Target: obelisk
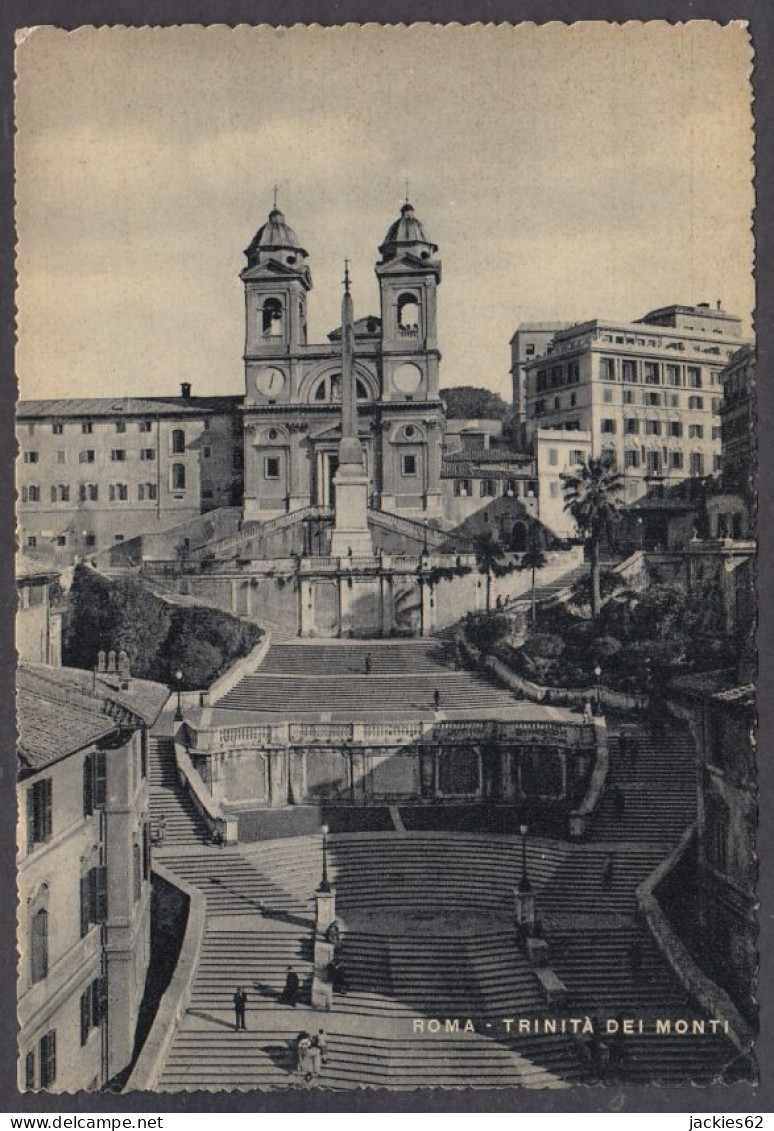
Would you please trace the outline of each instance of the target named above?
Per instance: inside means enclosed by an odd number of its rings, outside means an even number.
[[[341,438],[339,446],[339,463],[333,482],[335,495],[334,510],[334,523],[331,541],[331,553],[332,557],[373,556],[373,546],[367,520],[368,478],[365,472],[362,445],[358,436],[354,363],[354,319],[352,298],[350,292],[348,265],[345,263],[344,293],[342,301],[342,397]]]

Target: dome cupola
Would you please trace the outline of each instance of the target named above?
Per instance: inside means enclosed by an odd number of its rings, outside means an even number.
[[[401,209],[401,216],[392,223],[379,250],[384,263],[405,252],[421,259],[430,259],[439,251],[438,246],[429,239],[424,230],[422,223],[415,214],[413,206],[407,199]]]
[[[287,223],[284,214],[275,206],[269,214],[267,222],[262,225],[245,251],[249,268],[271,259],[292,267],[302,266],[309,253],[302,247],[294,231]]]

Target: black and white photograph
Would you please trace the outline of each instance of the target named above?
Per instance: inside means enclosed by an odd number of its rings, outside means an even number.
[[[532,1093],[757,1082],[756,479],[757,452],[752,37],[743,20],[321,27],[317,26],[30,27],[15,34],[16,367],[17,1089],[21,1093],[232,1093],[346,1094],[358,1089],[514,1089]]]

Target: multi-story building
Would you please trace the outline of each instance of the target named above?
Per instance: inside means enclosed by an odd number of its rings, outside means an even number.
[[[19,1088],[70,1092],[101,1087],[130,1063],[150,956],[150,843],[147,730],[168,697],[166,688],[129,678],[128,673],[101,674],[37,665],[21,665],[17,673],[19,744],[18,804],[18,950]]]
[[[591,454],[613,453],[624,475],[628,501],[643,495],[649,481],[673,481],[719,473],[721,465],[721,435],[720,414],[723,396],[722,369],[740,346],[741,320],[723,311],[701,304],[695,307],[672,306],[655,311],[630,324],[594,320],[555,332],[543,355],[525,363],[527,382],[527,430],[530,437],[538,428],[588,432],[591,436]]]
[[[15,620],[15,644],[20,662],[42,663],[57,667],[61,665],[62,623],[62,611],[52,607],[51,590],[60,577],[59,572],[37,568],[33,564],[21,561],[16,570],[17,609]]]
[[[102,398],[21,401],[17,408],[19,541],[24,555],[51,559],[63,564],[141,534],[163,531],[210,509],[241,503],[242,451],[241,397],[192,398],[189,385],[183,385],[180,398]]]
[[[307,252],[276,207],[246,250],[247,265],[240,275],[245,287],[246,317],[245,374],[245,521],[263,520],[310,505],[331,506],[341,433],[341,330],[334,330],[325,344],[307,342],[307,298],[312,285]],[[437,246],[429,238],[408,201],[384,238],[376,268],[381,300],[380,314],[360,318],[354,324],[356,400],[371,506],[415,518],[441,518],[441,453],[443,406],[439,396],[439,353],[436,326],[436,291],[442,275]]]
[[[511,353],[512,407],[512,417],[518,438],[523,443],[526,437],[527,406],[526,365],[537,357],[542,356],[558,331],[569,328],[573,323],[567,322],[525,322],[518,326],[510,341]]]
[[[755,376],[756,357],[754,348],[749,343],[734,353],[723,374],[723,402],[720,408],[723,479],[727,488],[736,490],[746,496],[752,493],[756,462]]]

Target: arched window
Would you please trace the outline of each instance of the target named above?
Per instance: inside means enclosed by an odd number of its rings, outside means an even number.
[[[262,308],[262,333],[264,337],[273,338],[279,338],[283,336],[283,311],[282,304],[278,298],[267,298],[264,302]]]
[[[40,908],[33,913],[31,924],[31,977],[33,984],[42,980],[48,975],[48,913],[45,908]]]
[[[299,299],[299,325],[301,342],[305,344],[307,339],[307,328],[305,306],[303,299]]]
[[[403,293],[398,297],[397,307],[398,327],[401,332],[407,334],[417,334],[419,327],[419,306],[416,295],[410,293]]]
[[[519,521],[514,524],[511,537],[511,550],[515,553],[524,553],[527,548],[528,532],[526,523]]]
[[[186,470],[184,465],[180,463],[176,463],[172,465],[172,490],[177,491],[186,489]]]
[[[328,402],[337,403],[341,401],[341,374],[332,374],[321,379],[312,394],[312,400],[316,402]],[[359,378],[355,378],[355,384],[356,400],[361,402],[371,400],[366,384]]]
[[[174,429],[172,433],[172,452],[176,454],[185,452],[186,448],[185,433],[183,429]]]

